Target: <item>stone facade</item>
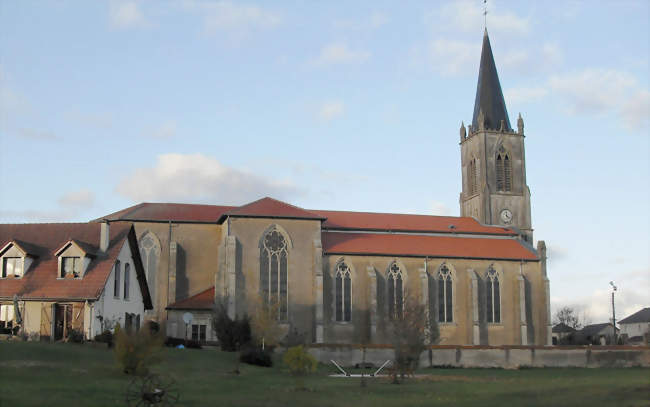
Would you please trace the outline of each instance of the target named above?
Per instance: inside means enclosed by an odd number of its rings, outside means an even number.
[[[441,344],[466,345],[545,345],[551,341],[549,283],[546,273],[546,252],[543,240],[533,249],[530,195],[526,180],[523,122],[519,117],[516,131],[511,130],[486,32],[484,40],[473,126],[461,128],[461,165],[463,177],[460,199],[461,217],[445,217],[304,210],[269,198],[239,207],[199,205],[141,204],[107,216],[111,222],[134,222],[154,304],[149,318],[166,321],[168,308],[214,286],[215,301],[226,301],[229,314],[234,317],[253,312],[254,305],[275,295],[281,305],[280,324],[285,332],[300,335],[306,342],[339,344],[352,343],[390,343],[390,310],[403,305],[403,294],[412,297],[426,308],[430,324],[438,324]],[[438,274],[444,269],[446,278]]]

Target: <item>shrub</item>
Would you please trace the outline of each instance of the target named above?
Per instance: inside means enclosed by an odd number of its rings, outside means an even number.
[[[307,350],[301,345],[289,348],[285,353],[283,357],[283,361],[288,367],[292,375],[303,376],[315,371],[317,367],[317,362],[315,358],[307,352]]]
[[[113,340],[113,333],[109,330],[104,330],[102,333],[95,336],[94,339],[97,342],[112,344]]]
[[[231,352],[236,351],[247,345],[251,342],[251,334],[250,319],[246,315],[240,319],[232,319],[228,316],[226,307],[223,303],[217,305],[213,311],[214,317],[214,323],[213,328],[217,337],[222,350]]]
[[[71,329],[67,334],[67,342],[78,343],[83,343],[85,339],[82,331],[75,329]]]
[[[159,334],[155,334],[146,329],[143,329],[136,332],[130,332],[120,329],[117,325],[115,331],[115,356],[118,363],[126,374],[146,375],[149,371],[150,366],[161,361],[161,351],[164,340],[163,336]]]
[[[239,360],[244,363],[258,366],[267,367],[271,367],[273,363],[272,358],[272,352],[267,349],[263,350],[258,347],[248,347],[241,351]]]

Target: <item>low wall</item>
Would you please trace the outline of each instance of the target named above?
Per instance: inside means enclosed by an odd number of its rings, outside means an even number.
[[[420,355],[420,367],[494,368],[550,367],[650,367],[650,347],[622,346],[441,346],[430,347]],[[364,361],[364,348],[358,345],[345,345],[311,344],[308,352],[323,363],[329,363],[332,359],[342,366],[353,366]],[[394,352],[391,346],[381,345],[368,345],[365,349],[365,362],[379,366],[387,360],[392,360]]]

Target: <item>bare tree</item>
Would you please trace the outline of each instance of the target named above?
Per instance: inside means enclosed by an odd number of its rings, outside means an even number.
[[[556,311],[554,316],[553,323],[555,325],[563,323],[572,328],[576,329],[580,329],[583,325],[584,321],[579,318],[578,313],[573,307],[565,306]]]
[[[420,355],[427,347],[427,343],[435,343],[438,338],[438,333],[437,326],[432,326],[427,310],[427,307],[418,300],[417,296],[412,296],[409,292],[405,290],[403,298],[403,310],[401,315],[397,314],[391,324],[391,334],[392,344],[394,348],[395,358],[393,368],[393,383],[399,383],[398,376],[403,379],[406,375],[412,374],[418,365]]]

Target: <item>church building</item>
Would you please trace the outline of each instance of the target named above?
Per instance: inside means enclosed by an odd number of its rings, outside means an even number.
[[[549,292],[544,241],[533,244],[530,192],[526,179],[523,119],[519,115],[515,130],[511,127],[488,36],[485,31],[472,122],[460,128],[462,183],[460,197],[461,217],[337,211],[301,208],[268,197],[240,206],[225,206],[163,203],[143,203],[103,217],[95,222],[134,224],[153,307],[144,317],[166,323],[169,335],[207,341],[213,340],[210,310],[216,301],[226,301],[229,314],[233,317],[251,313],[255,304],[276,303],[280,327],[313,343],[390,343],[390,321],[401,317],[406,297],[416,298],[425,308],[430,322],[438,324],[441,345],[546,345],[551,339]],[[187,327],[181,317],[189,311],[194,317]]]

